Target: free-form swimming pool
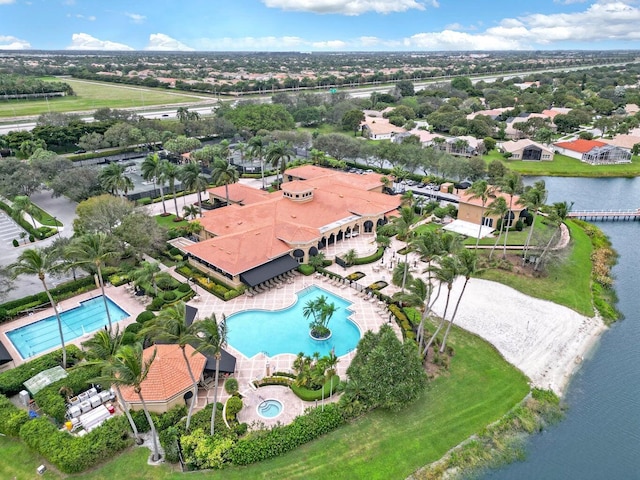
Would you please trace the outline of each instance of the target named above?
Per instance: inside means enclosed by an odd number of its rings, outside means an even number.
[[[309,356],[318,351],[322,357],[333,351],[338,356],[344,355],[356,347],[361,335],[357,326],[349,319],[351,302],[318,287],[312,285],[297,294],[298,298],[294,305],[282,310],[271,311],[261,310],[248,310],[230,315],[227,319],[228,343],[249,358],[263,351],[269,357],[284,353],[298,354],[302,352]],[[332,334],[331,338],[320,341],[312,339],[309,335],[309,325],[311,318],[305,318],[302,310],[308,301],[316,298],[321,295],[326,295],[328,303],[334,303],[337,309],[329,323]]]
[[[54,315],[8,332],[7,335],[9,339],[24,359],[28,358],[50,349],[60,347],[60,338],[56,316]],[[65,343],[109,325],[102,295],[82,302],[78,306],[60,313]],[[129,316],[127,312],[107,297],[107,303],[112,323],[115,323]]]

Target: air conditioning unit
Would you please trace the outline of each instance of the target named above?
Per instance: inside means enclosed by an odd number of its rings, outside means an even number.
[[[41,466],[37,467],[37,472],[39,475],[43,475],[46,472],[47,468],[45,465],[39,465]]]
[[[28,391],[24,390],[23,390],[19,392],[19,398],[20,404],[26,407],[28,407],[30,402],[30,395]]]

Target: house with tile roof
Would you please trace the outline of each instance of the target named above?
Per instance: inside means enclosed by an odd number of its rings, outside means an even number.
[[[499,217],[494,215],[487,215],[487,209],[496,198],[501,197],[505,199],[507,205],[511,205],[511,209],[509,215],[510,223],[513,223],[522,217],[526,208],[518,203],[520,198],[517,194],[512,197],[496,188],[483,209],[482,200],[478,198],[473,198],[473,193],[469,191],[462,191],[459,197],[458,215],[456,219],[479,226],[481,225],[496,229]]]
[[[555,143],[554,146],[557,152],[593,165],[627,163],[631,163],[631,153],[627,150],[614,145],[610,145],[602,141],[581,139],[577,139],[572,141]]]
[[[403,127],[399,127],[390,123],[389,119],[381,117],[373,117],[365,116],[365,119],[360,126],[363,136],[372,140],[388,140],[392,139],[394,135],[406,132],[406,131]]]
[[[206,212],[198,220],[202,226],[201,241],[183,247],[189,261],[195,267],[231,286],[237,287],[241,285],[252,287],[294,269],[327,246],[344,240],[354,234],[370,235],[374,239],[376,229],[388,222],[389,218],[396,215],[400,202],[400,198],[382,193],[382,175],[372,173],[361,175],[307,165],[286,170],[281,190],[264,196],[258,194],[249,201],[239,201],[239,197],[230,197],[236,200],[227,206]],[[234,191],[234,195],[243,192],[243,188]]]
[[[147,348],[143,352],[143,361],[148,361],[155,353],[155,357],[149,369],[148,375],[141,385],[141,393],[150,412],[163,413],[176,406],[185,404],[185,394],[192,392],[193,386],[180,346],[175,344],[157,344]],[[207,361],[206,357],[200,353],[196,353],[193,347],[186,345],[186,352],[194,377],[198,380],[202,377]],[[139,397],[132,387],[124,386],[121,389],[122,398],[126,404],[122,407],[140,411],[143,407]]]
[[[510,159],[514,160],[537,161],[552,161],[554,157],[554,152],[549,148],[537,142],[527,139],[519,139],[521,140],[503,142],[499,147],[502,152],[511,154]]]

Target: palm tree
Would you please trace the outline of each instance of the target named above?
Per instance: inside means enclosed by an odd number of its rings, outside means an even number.
[[[399,166],[394,166],[391,171],[390,173],[393,177],[395,179],[395,183],[399,183],[407,177],[409,173],[403,167]]]
[[[262,189],[264,190],[266,187],[265,183],[264,170],[264,156],[266,148],[265,142],[265,138],[261,136],[254,136],[249,140],[248,145],[249,154],[253,157],[259,159],[261,167]]]
[[[38,277],[42,284],[50,303],[53,308],[57,320],[62,350],[62,366],[66,369],[66,350],[63,331],[62,324],[57,305],[54,301],[50,291],[46,282],[46,276],[52,273],[58,272],[60,267],[58,258],[55,252],[47,252],[41,249],[26,249],[20,255],[15,263],[11,264],[9,268],[14,279],[20,275],[34,275]]]
[[[199,212],[199,208],[194,205],[186,205],[183,207],[183,211],[184,217],[194,219],[196,218]]]
[[[486,180],[478,180],[471,185],[470,190],[471,194],[470,199],[480,199],[482,204],[481,217],[475,248],[478,249],[479,241],[481,236],[484,216],[486,205],[489,199],[494,193],[494,187],[489,185]]]
[[[430,346],[431,346],[440,331],[444,325],[449,304],[451,292],[453,284],[459,273],[459,268],[457,258],[452,256],[447,256],[440,260],[439,265],[432,267],[432,270],[436,279],[442,284],[446,284],[447,288],[447,294],[444,311],[443,312],[440,323],[423,350],[422,354],[426,355]]]
[[[505,199],[502,197],[497,197],[489,206],[487,209],[487,214],[497,216],[500,220],[500,225],[499,234],[490,252],[489,259],[491,259],[495,249],[502,235],[504,229],[507,222],[504,218],[509,218],[510,210],[507,204]]]
[[[147,155],[141,165],[141,173],[143,178],[147,181],[152,181],[154,188],[154,196],[156,185],[158,185],[160,189],[160,193],[163,207],[164,215],[167,215],[164,197],[164,179],[163,170],[165,167],[165,162],[170,163],[166,160],[162,161],[156,152],[151,154]]]
[[[522,177],[516,172],[510,172],[505,177],[501,185],[501,191],[509,196],[509,209],[507,219],[508,224],[505,230],[505,234],[503,250],[503,258],[506,258],[506,249],[509,230],[511,226],[512,220],[513,197],[517,194],[521,193],[523,188]]]
[[[534,183],[533,187],[529,187],[520,198],[518,202],[526,207],[530,213],[533,212],[533,219],[525,244],[523,251],[522,263],[523,267],[526,262],[528,251],[539,210],[546,202],[547,198],[547,192],[544,180],[539,180]]]
[[[355,249],[350,249],[344,254],[343,259],[346,263],[349,266],[353,265],[357,259],[358,258],[357,253]]]
[[[310,158],[313,164],[316,165],[324,165],[324,164],[326,160],[326,153],[323,151],[314,148],[310,150]]]
[[[337,373],[337,364],[339,363],[339,359],[332,349],[329,354],[320,360],[322,370],[324,370],[324,375],[325,381],[330,382],[330,392],[329,397],[331,397],[333,392],[332,388],[333,386],[333,379]]]
[[[112,163],[102,169],[99,175],[100,184],[103,189],[113,195],[117,195],[121,190],[126,196],[127,192],[135,187],[131,179],[125,175],[125,166],[116,163]]]
[[[108,374],[108,366],[112,364],[114,358],[122,343],[123,334],[119,332],[119,328],[117,326],[113,334],[102,329],[98,330],[92,338],[82,343],[83,347],[87,348],[86,357],[89,362],[80,365],[87,365],[98,364],[102,366],[103,372]],[[141,443],[141,441],[137,427],[131,415],[130,410],[124,407],[125,403],[122,397],[120,386],[116,384],[114,387],[119,402],[123,407],[126,416],[132,429],[136,443]]]
[[[229,197],[229,192],[228,187],[229,183],[236,183],[239,178],[239,173],[236,168],[225,160],[219,159],[215,159],[212,171],[212,181],[217,186],[224,185],[225,187],[226,202],[228,206],[230,202]]]
[[[111,238],[106,234],[102,232],[86,234],[73,241],[68,247],[67,254],[74,260],[73,265],[82,266],[90,266],[92,271],[89,273],[97,273],[108,321],[109,331],[112,332],[112,324],[106,296],[104,288],[104,281],[102,275],[102,267],[107,262],[120,256],[120,252],[116,248]]]
[[[309,262],[308,260],[309,265],[313,266],[316,270],[323,267],[324,266],[325,256],[323,252],[318,252],[317,254],[309,257]]]
[[[162,164],[163,169],[162,176],[168,183],[173,198],[176,215],[176,219],[180,217],[178,207],[175,186],[177,180],[179,180],[180,172],[180,168],[175,164],[165,160]]]
[[[452,315],[443,338],[442,344],[440,349],[440,353],[445,352],[447,338],[454,321],[461,301],[470,278],[477,272],[477,251],[472,251],[464,248],[457,257],[458,266],[459,268],[458,273],[464,276],[465,280],[460,294],[458,298]]]
[[[15,196],[12,206],[12,216],[17,219],[21,216],[22,212],[27,213],[31,218],[32,224],[34,229],[38,229],[37,228],[35,220],[35,215],[37,208],[31,201],[29,197],[25,195]]]
[[[294,154],[292,147],[290,142],[281,140],[272,143],[268,146],[265,159],[277,168],[280,164],[281,182],[279,183],[284,183],[284,172],[288,163]]]
[[[401,198],[402,203],[410,208],[413,208],[414,196],[413,190],[408,190],[403,193],[403,194]]]
[[[402,285],[402,293],[405,289],[408,266],[408,253],[411,248],[410,246],[411,242],[409,237],[412,225],[416,219],[416,215],[412,208],[406,207],[402,207],[400,211],[400,217],[395,218],[395,223],[397,230],[397,237],[402,238],[406,241],[405,252],[404,271]]]
[[[414,278],[407,284],[407,293],[398,292],[393,295],[393,299],[398,301],[407,306],[420,308],[422,312],[421,320],[417,329],[416,341],[420,352],[422,349],[424,338],[424,325],[429,312],[428,305],[428,301],[431,295],[432,287],[429,283],[424,281],[420,278]]]
[[[197,192],[198,196],[198,202],[200,215],[202,218],[202,205],[201,192],[207,188],[209,183],[205,176],[201,172],[200,167],[194,163],[189,163],[184,165],[181,171],[181,180],[184,186],[185,190],[193,190]]]
[[[156,428],[153,419],[150,414],[142,393],[142,384],[146,379],[156,355],[155,349],[146,359],[141,344],[137,343],[133,345],[125,345],[121,346],[113,357],[109,360],[105,362],[103,375],[94,381],[108,383],[119,387],[124,386],[132,387],[133,391],[138,395],[144,411],[145,416],[150,426],[153,445],[153,453],[152,460],[157,462],[160,458],[158,447]]]
[[[226,318],[224,314],[221,322],[217,322],[215,314],[196,323],[197,334],[198,338],[198,346],[195,350],[208,356],[213,355],[216,360],[216,367],[214,381],[214,403],[212,411],[211,424],[211,436],[213,436],[215,428],[214,423],[217,406],[218,387],[219,375],[219,366],[222,353],[222,349],[226,346],[227,339]]]
[[[190,426],[190,422],[194,407],[197,400],[198,382],[193,373],[189,359],[186,352],[186,346],[192,344],[196,345],[199,340],[196,334],[196,328],[195,324],[188,325],[187,320],[186,310],[184,302],[179,302],[174,305],[168,307],[162,310],[156,318],[149,322],[141,332],[141,334],[148,334],[155,341],[167,342],[171,344],[176,344],[180,347],[186,367],[193,385],[193,396],[189,408],[186,424],[186,430],[188,431]]]
[[[144,261],[139,266],[139,267],[131,272],[130,276],[136,286],[138,286],[151,283],[154,289],[155,296],[159,295],[158,294],[157,280],[162,277],[171,278],[170,274],[162,271],[158,262],[152,262]]]

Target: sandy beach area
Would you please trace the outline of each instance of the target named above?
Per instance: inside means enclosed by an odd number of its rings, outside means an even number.
[[[585,355],[592,349],[606,327],[599,317],[589,318],[570,309],[551,302],[530,297],[502,284],[479,279],[470,279],[455,320],[455,324],[480,336],[495,346],[505,359],[525,373],[530,379],[533,386],[552,390],[559,395],[563,394],[572,374],[581,364]],[[453,287],[447,318],[450,317],[465,279],[458,279]],[[434,307],[436,313],[442,316],[447,292],[443,290]]]

